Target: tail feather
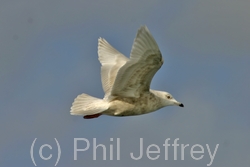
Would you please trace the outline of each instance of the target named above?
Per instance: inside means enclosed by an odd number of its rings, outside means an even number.
[[[97,98],[91,96],[86,94],[81,94],[76,97],[72,105],[70,113],[72,114],[70,115],[92,115],[100,113],[108,109],[109,107],[109,103],[104,101],[104,100]]]

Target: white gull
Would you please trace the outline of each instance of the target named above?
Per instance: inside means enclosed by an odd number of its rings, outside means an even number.
[[[142,26],[138,31],[131,50],[130,59],[123,55],[109,44],[105,39],[101,38],[98,39],[98,52],[99,60],[102,66],[101,69],[101,73],[102,85],[105,95],[103,99],[101,99],[85,94],[78,95],[75,99],[70,110],[71,115],[83,115],[85,119],[97,118],[101,115],[118,116],[129,116],[145,114],[155,111],[163,107],[174,105],[184,107],[183,104],[175,100],[171,94],[167,92],[159,91],[150,89],[150,84],[153,77],[163,64],[163,59],[161,53],[157,44],[153,37],[146,26]]]

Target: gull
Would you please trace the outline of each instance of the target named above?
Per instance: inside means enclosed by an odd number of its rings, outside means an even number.
[[[73,103],[70,111],[71,115],[80,115],[85,116],[82,118],[89,119],[96,118],[102,115],[116,116],[119,117],[146,114],[167,106],[177,106],[184,107],[184,105],[176,100],[174,98],[171,94],[167,92],[150,89],[150,85],[153,77],[155,74],[161,67],[163,63],[163,59],[157,43],[146,26],[141,26],[138,31],[131,50],[130,58],[125,56],[109,44],[105,39],[101,38],[98,39],[98,55],[101,65],[101,77],[102,85],[105,95],[103,99],[93,97],[84,93],[77,96]]]

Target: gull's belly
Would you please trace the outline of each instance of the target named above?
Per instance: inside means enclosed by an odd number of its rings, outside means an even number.
[[[102,113],[104,114],[114,116],[128,116],[139,115],[149,113],[154,111],[162,107],[162,106],[159,105],[159,102],[155,96],[152,96],[150,93],[150,96],[139,98],[127,98],[117,99],[110,102],[110,106],[109,109]]]

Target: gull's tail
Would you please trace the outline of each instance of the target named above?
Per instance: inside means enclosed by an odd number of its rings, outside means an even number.
[[[109,107],[109,103],[104,101],[104,100],[96,98],[86,94],[81,94],[76,97],[72,105],[70,113],[72,114],[70,115],[84,115],[85,120],[86,119],[89,119],[99,117],[102,113],[104,111],[108,109]]]

